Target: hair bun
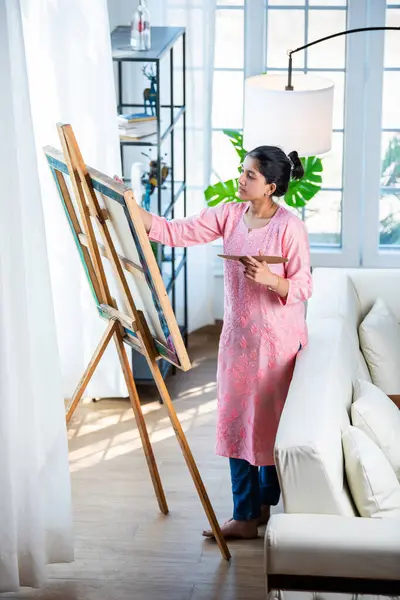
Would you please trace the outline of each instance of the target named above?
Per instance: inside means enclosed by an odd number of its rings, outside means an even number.
[[[297,180],[301,179],[304,175],[304,169],[301,161],[298,155],[297,151],[293,151],[288,154],[288,157],[292,164],[292,170],[291,175],[292,179],[296,179]]]

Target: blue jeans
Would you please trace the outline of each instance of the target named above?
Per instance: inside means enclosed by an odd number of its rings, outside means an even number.
[[[236,520],[243,521],[255,519],[259,517],[261,513],[261,505],[266,505],[273,506],[278,504],[280,496],[280,486],[275,466],[263,466],[261,467],[253,466],[243,459],[233,458],[229,458],[230,464],[232,487],[234,511],[232,516]]]

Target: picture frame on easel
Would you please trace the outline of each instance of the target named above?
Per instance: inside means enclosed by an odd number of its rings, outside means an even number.
[[[186,371],[192,367],[162,279],[151,245],[140,218],[139,209],[130,188],[88,166],[88,173],[103,215],[109,215],[108,226],[129,286],[134,295],[136,307],[143,312],[151,331],[154,344],[160,356],[181,370]],[[86,275],[87,275],[97,309],[101,317],[108,320],[114,312],[103,303],[90,275],[85,256],[88,248],[88,239],[84,232],[84,226],[69,183],[68,165],[62,152],[50,146],[46,146],[44,150],[48,163],[57,186]],[[124,341],[139,351],[136,334],[126,321]],[[102,263],[107,263],[107,255],[104,246],[99,239]],[[126,310],[123,295],[119,300]],[[72,217],[75,212],[77,220]],[[116,295],[120,294],[117,288]]]

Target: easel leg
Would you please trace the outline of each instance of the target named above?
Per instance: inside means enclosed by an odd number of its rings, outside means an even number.
[[[100,341],[87,368],[82,377],[73,395],[71,403],[67,411],[66,418],[68,424],[97,366],[107,346],[119,325],[114,321],[110,321],[105,332]]]
[[[134,412],[144,451],[159,506],[162,513],[168,514],[168,507],[157,466],[142,411],[136,387],[122,337],[119,328],[115,333],[114,338],[129,394],[130,401]]]
[[[166,408],[184,457],[190,472],[212,530],[222,555],[228,561],[231,556],[207,493],[191,451],[185,435],[182,428],[163,378],[160,371],[157,363],[154,358],[149,357],[149,365],[161,397]]]

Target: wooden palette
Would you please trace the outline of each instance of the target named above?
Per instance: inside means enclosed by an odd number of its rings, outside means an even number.
[[[287,258],[276,256],[266,256],[257,255],[251,257],[260,262],[266,262],[269,264],[279,264],[288,262]],[[239,261],[240,263],[243,259],[247,258],[246,255],[239,256],[233,255],[217,255],[220,257],[227,260]]]

